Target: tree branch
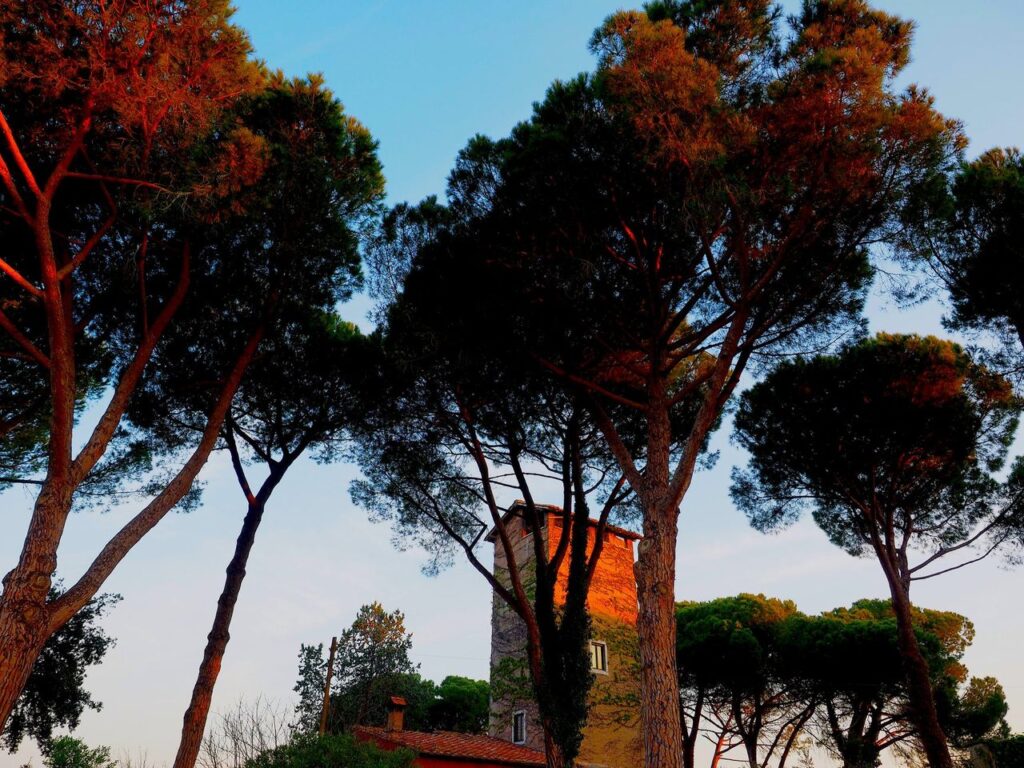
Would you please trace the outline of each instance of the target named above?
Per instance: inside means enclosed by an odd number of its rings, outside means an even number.
[[[5,138],[9,148],[17,166],[25,179],[30,189],[36,197],[42,197],[42,192],[25,158],[21,152],[16,139],[2,109],[0,109],[0,132]]]
[[[248,366],[265,334],[265,323],[261,323],[254,331],[236,361],[222,388],[218,399],[211,412],[200,441],[186,462],[160,493],[112,537],[75,585],[49,606],[48,632],[52,634],[74,616],[95,594],[116,567],[128,553],[187,493],[215,446],[231,403]]]
[[[7,261],[0,259],[0,270],[9,276],[12,280],[29,293],[36,297],[41,297],[44,293],[29,281]]]
[[[17,343],[37,362],[46,369],[50,368],[50,359],[17,328],[6,314],[0,308],[0,327]]]
[[[122,374],[112,397],[86,444],[73,462],[73,478],[76,483],[84,479],[102,457],[117,427],[159,340],[184,300],[190,281],[191,250],[187,242],[183,248],[181,269],[175,291],[164,306],[138,348],[134,357]]]

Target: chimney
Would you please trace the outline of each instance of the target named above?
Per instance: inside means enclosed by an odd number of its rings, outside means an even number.
[[[404,726],[404,712],[408,702],[402,696],[390,696],[388,704],[388,716],[386,728],[387,732],[402,731]]]

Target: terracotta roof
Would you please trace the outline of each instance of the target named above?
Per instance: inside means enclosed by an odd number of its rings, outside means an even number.
[[[610,524],[606,524],[606,530],[628,540],[639,540],[643,538],[641,534]],[[514,515],[522,515],[526,509],[525,500],[516,500],[509,508],[502,517],[502,521],[506,522]],[[538,510],[546,511],[553,515],[561,515],[563,510],[558,505],[536,504]],[[490,530],[484,540],[492,543],[497,540],[497,531],[496,527]],[[598,521],[592,518],[589,521],[591,526],[596,527]]]
[[[358,726],[353,729],[353,734],[360,738],[389,742],[399,746],[408,748],[422,755],[471,760],[485,760],[513,766],[546,766],[545,753],[487,736],[441,731],[431,733],[412,731],[389,731],[380,727]]]

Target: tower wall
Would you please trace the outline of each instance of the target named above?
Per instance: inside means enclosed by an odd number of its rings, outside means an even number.
[[[580,755],[580,763],[613,768],[632,768],[642,758],[639,725],[639,676],[636,585],[634,571],[634,536],[619,529],[608,529],[592,582],[587,603],[592,622],[592,640],[607,644],[608,672],[596,671],[589,697],[589,713]],[[493,598],[491,664],[492,692],[490,734],[512,742],[512,720],[514,711],[525,711],[527,720],[527,746],[543,750],[543,738],[526,665],[526,628],[524,622],[496,594]],[[531,597],[536,577],[533,537],[520,515],[512,515],[506,522],[515,555]],[[560,510],[547,511],[547,523],[542,530],[550,556],[554,552],[561,532]],[[507,560],[500,540],[495,540],[495,573],[504,584],[509,584]],[[560,570],[555,593],[556,606],[564,604],[567,583],[568,555]],[[596,527],[589,528],[588,555],[592,550]]]

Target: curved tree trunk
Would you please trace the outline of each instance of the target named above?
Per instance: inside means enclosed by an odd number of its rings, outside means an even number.
[[[913,626],[911,604],[907,590],[899,581],[889,577],[889,583],[898,631],[898,642],[908,686],[908,696],[911,708],[911,714],[928,761],[930,768],[952,768],[953,766],[945,734],[940,724],[934,698],[929,667],[921,651]]]
[[[30,676],[36,660],[42,651],[47,638],[46,628],[48,623],[45,617],[47,610],[46,596],[51,582],[50,571],[20,566],[6,575],[3,581],[4,588],[0,598],[0,732],[2,732]]]
[[[229,629],[245,575],[247,562],[270,495],[284,474],[284,468],[279,464],[271,468],[270,475],[256,496],[252,496],[237,540],[234,553],[226,569],[226,579],[218,601],[217,608],[189,705],[184,715],[181,737],[173,768],[193,768],[198,758],[212,701],[213,693],[230,636]],[[236,470],[242,469],[236,463]]]
[[[710,765],[710,768],[718,768],[727,746],[727,738],[728,732],[723,729],[719,734],[715,744],[713,755]]]
[[[177,768],[193,768],[198,757],[212,700],[213,690],[221,668],[222,659],[230,638],[229,627],[246,572],[245,568],[265,506],[262,502],[249,505],[233,556],[226,570],[226,577],[223,589],[218,600],[217,608],[189,705],[185,713],[180,742],[173,766]]]

